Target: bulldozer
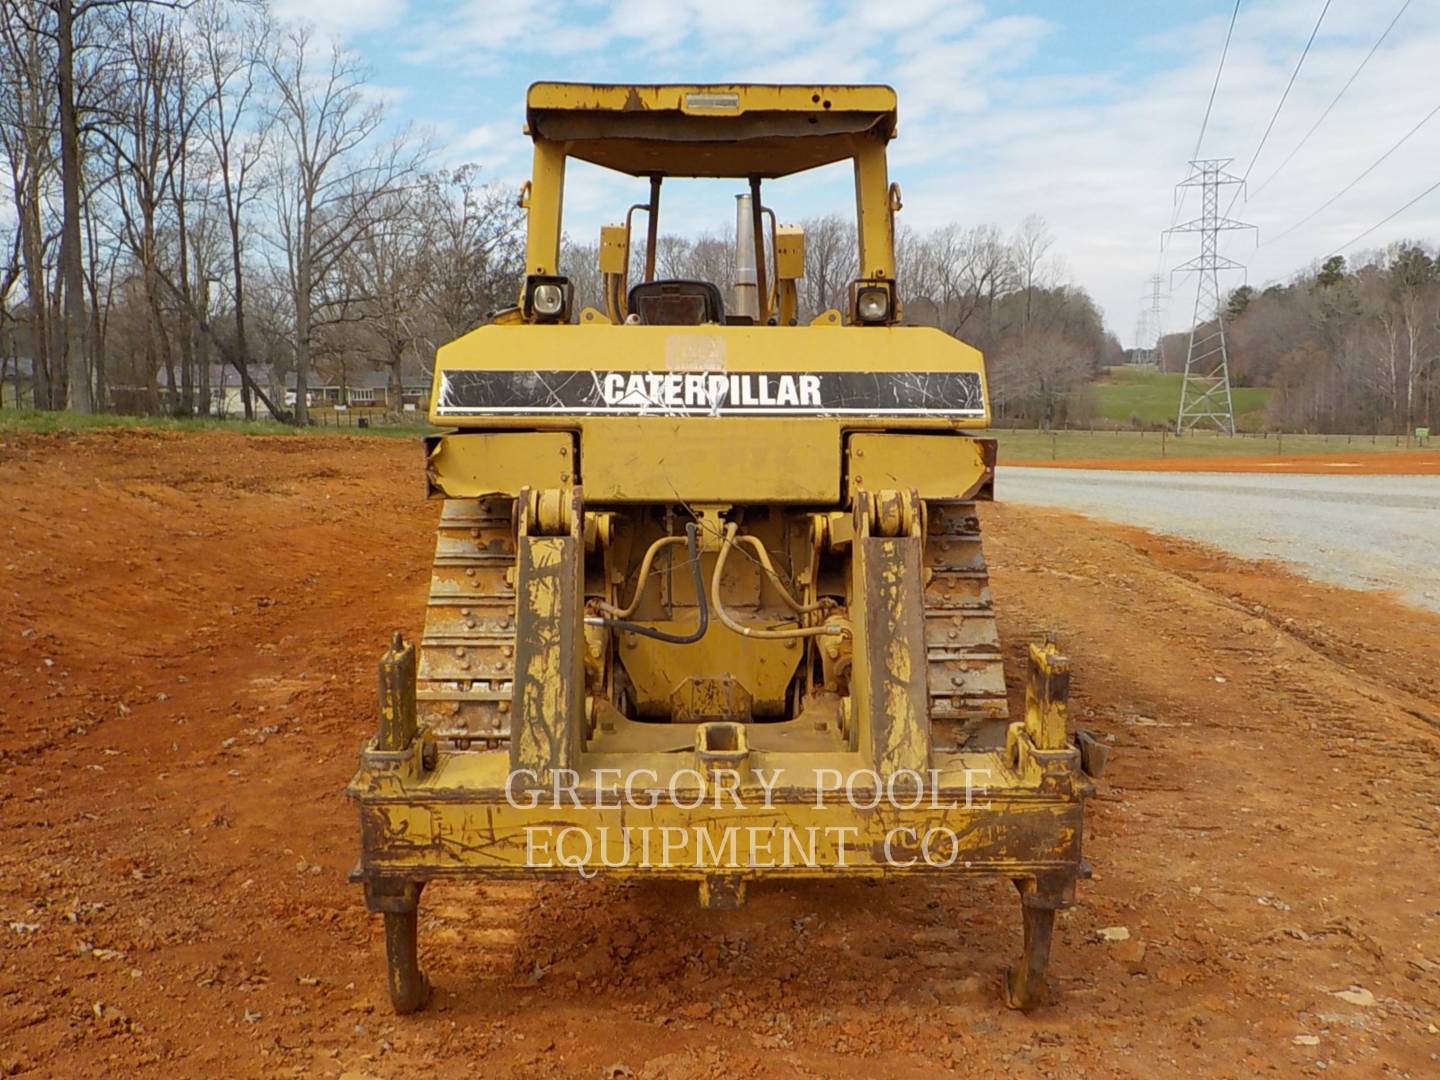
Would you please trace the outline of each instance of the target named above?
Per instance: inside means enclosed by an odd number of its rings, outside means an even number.
[[[901,195],[886,169],[897,120],[895,91],[878,85],[587,85],[541,82],[528,88],[526,132],[533,141],[533,172],[519,192],[527,217],[524,282],[514,307],[436,351],[424,477],[441,510],[424,629],[418,645],[397,633],[379,664],[379,726],[347,791],[359,806],[362,854],[353,874],[371,911],[383,914],[389,994],[398,1013],[422,1009],[431,991],[417,953],[417,914],[424,885],[438,879],[592,877],[694,881],[702,907],[736,908],[756,881],[957,874],[1008,877],[1019,891],[1024,947],[1004,981],[1004,1000],[1022,1010],[1044,1002],[1054,920],[1088,870],[1081,854],[1083,806],[1104,747],[1067,728],[1070,663],[1050,640],[1029,645],[1022,703],[1012,717],[976,506],[993,495],[996,457],[982,356],[939,328],[905,324],[894,242]],[[839,308],[801,312],[806,235],[765,204],[766,182],[846,162],[853,170],[858,271]],[[735,183],[734,283],[657,276],[661,191],[674,177]],[[618,171],[649,195],[600,231],[597,306],[584,305],[561,265],[564,179],[571,159]]]

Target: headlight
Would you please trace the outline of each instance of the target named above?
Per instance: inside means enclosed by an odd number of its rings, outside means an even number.
[[[890,293],[885,287],[871,287],[859,288],[856,298],[856,313],[857,321],[865,323],[877,323],[886,321],[890,313]]]
[[[563,322],[568,318],[571,295],[571,288],[567,279],[560,275],[549,276],[531,275],[526,278],[523,300],[525,318],[546,322]]]
[[[539,315],[548,317],[557,315],[562,311],[564,304],[564,291],[560,285],[552,283],[542,283],[535,287],[532,297],[532,304],[534,312]]]

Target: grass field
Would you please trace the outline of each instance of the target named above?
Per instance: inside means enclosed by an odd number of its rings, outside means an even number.
[[[1173,424],[1177,413],[1183,375],[1176,373],[1167,373],[1122,366],[1107,368],[1107,374],[1091,385],[1098,414],[1106,422],[1125,425],[1135,420],[1145,424]],[[1262,423],[1271,390],[1267,388],[1236,387],[1231,390],[1239,430],[1258,430]]]
[[[174,432],[225,431],[241,434],[291,436],[339,434],[397,437],[416,437],[436,430],[425,424],[378,424],[364,429],[352,426],[316,426],[301,428],[268,420],[250,421],[207,418],[180,418],[107,414],[85,415],[75,413],[25,409],[0,409],[0,433],[10,432],[52,433],[121,428],[133,428]]]
[[[1405,436],[1257,434],[1240,434],[1234,437],[1193,431],[1180,439],[1167,432],[1122,431],[1072,431],[998,430],[990,432],[999,439],[1000,463],[1034,461],[1101,459],[1207,458],[1349,454],[1425,449]]]

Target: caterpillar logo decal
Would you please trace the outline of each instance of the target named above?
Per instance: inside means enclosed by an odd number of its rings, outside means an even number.
[[[530,371],[442,371],[437,414],[447,417],[498,414],[713,416],[840,416],[926,416],[983,417],[984,407],[978,372],[751,372],[599,371],[534,370]]]

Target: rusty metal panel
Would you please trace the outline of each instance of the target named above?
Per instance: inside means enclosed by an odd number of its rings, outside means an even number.
[[[574,434],[567,432],[494,432],[488,433],[461,433],[427,437],[427,481],[430,494],[456,498],[474,498],[495,493],[515,495],[523,488],[544,489],[569,486],[574,476]]]
[[[580,544],[574,537],[522,537],[519,542],[516,612],[516,666],[510,750],[511,768],[532,770],[540,783],[547,782],[552,769],[571,767],[579,750],[584,688],[583,671],[582,577]]]
[[[884,776],[903,770],[923,770],[929,768],[930,743],[924,616],[921,585],[921,539],[913,537],[864,537],[857,541],[858,576],[863,589],[863,641],[856,646],[864,655],[866,693],[861,703],[867,713],[871,752],[876,770]]]
[[[549,872],[574,874],[575,867],[535,860],[527,830],[553,835],[564,829],[582,832],[589,865],[612,875],[698,879],[737,863],[745,877],[844,877],[915,873],[1037,875],[1060,871],[1070,878],[1079,870],[1083,822],[1080,800],[987,791],[986,806],[966,807],[963,787],[915,809],[858,810],[842,799],[816,808],[813,796],[764,806],[758,800],[717,815],[711,805],[691,809],[663,801],[653,808],[602,807],[585,798],[581,807],[543,803],[532,810],[510,804],[501,793],[411,791],[404,800],[367,800],[360,809],[365,856],[373,874],[423,878],[491,873],[540,877]],[[751,862],[751,828],[813,835],[813,860],[788,860],[783,845]],[[645,860],[646,850],[633,838],[637,830],[672,828],[688,836],[683,856],[672,861]],[[945,843],[957,858],[945,867],[928,866],[918,842],[929,830],[944,827],[956,835]],[[726,854],[721,867],[700,855],[702,851]]]
[[[672,712],[676,694],[692,677],[731,678],[744,691],[746,711],[765,716],[779,715],[784,709],[787,689],[803,654],[792,642],[749,638],[719,628],[692,645],[676,645],[629,633],[622,635],[619,658],[632,682],[636,710],[640,715],[659,716]],[[653,620],[651,624],[670,633],[683,633],[693,628],[693,620]]]
[[[416,677],[416,651],[413,642],[404,642],[397,630],[391,649],[380,660],[379,670],[380,725],[375,747],[381,751],[398,751],[408,748],[417,731]]]
[[[1052,641],[1042,646],[1031,643],[1027,668],[1024,726],[1038,750],[1058,750],[1066,748],[1070,661],[1058,651]]]
[[[962,435],[894,434],[857,433],[850,436],[847,442],[847,493],[853,498],[855,490],[915,489],[922,500],[961,500],[971,498],[988,480],[992,472],[979,441]]]

